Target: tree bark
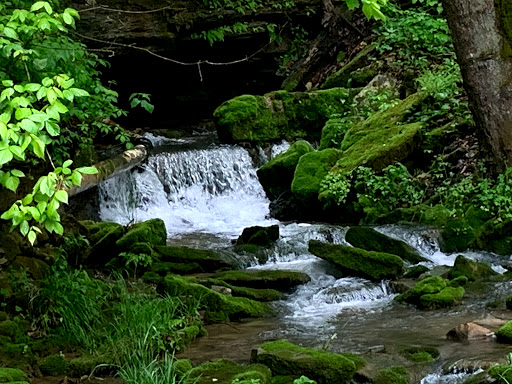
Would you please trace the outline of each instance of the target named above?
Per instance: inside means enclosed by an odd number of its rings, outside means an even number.
[[[469,97],[470,105],[484,148],[488,151],[495,170],[500,172],[507,166],[512,166],[512,50],[510,42],[512,41],[512,0],[442,0],[453,38],[456,54],[462,73],[465,88]]]

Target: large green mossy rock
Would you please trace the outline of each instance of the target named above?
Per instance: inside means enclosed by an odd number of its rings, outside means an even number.
[[[254,245],[264,247],[270,246],[276,242],[279,238],[279,225],[272,225],[267,227],[257,226],[249,227],[244,229],[242,233],[238,238],[235,245]]]
[[[339,178],[344,176],[359,166],[364,166],[380,171],[389,165],[405,160],[414,154],[421,141],[421,133],[422,123],[403,124],[401,123],[409,110],[422,102],[425,96],[421,94],[413,94],[394,107],[374,114],[364,121],[354,125],[347,131],[341,144],[343,154],[329,173]],[[320,191],[320,200],[329,200],[329,189]]]
[[[348,90],[341,88],[335,88],[322,91],[299,92],[273,91],[262,96],[246,95],[238,96],[221,104],[214,112],[214,119],[219,137],[222,142],[231,142],[252,141],[257,142],[305,137],[319,140],[322,127],[332,114],[342,113],[349,108],[351,97]]]
[[[205,363],[188,371],[188,378],[193,380],[196,379],[195,383],[200,384],[212,384],[210,383],[225,384],[239,383],[249,384],[255,382],[262,384],[269,384],[271,381],[271,372],[269,368],[264,365],[260,364],[240,365],[226,359],[222,359],[215,362],[211,362]]]
[[[512,321],[509,321],[501,327],[496,333],[496,335],[497,341],[501,343],[512,344]]]
[[[318,150],[323,150],[329,148],[339,148],[341,142],[349,126],[349,124],[342,118],[338,115],[333,115],[325,124],[322,130],[320,142]]]
[[[309,251],[316,256],[328,261],[332,263],[344,273],[350,276],[357,276],[376,281],[384,279],[395,279],[401,276],[403,269],[403,260],[398,256],[380,252],[368,251],[358,248],[347,246],[324,243],[312,239],[309,243]]]
[[[283,292],[289,292],[299,285],[305,284],[311,281],[311,278],[306,274],[302,272],[279,270],[247,270],[243,271],[228,271],[220,273],[214,276],[215,279],[221,280],[231,285],[259,289],[272,289]]]
[[[258,349],[255,361],[269,367],[274,375],[294,375],[299,376],[303,375],[315,381],[319,384],[343,384],[350,381],[358,369],[363,367],[365,362],[362,358],[356,355],[344,354],[337,354],[315,349],[302,347],[291,343],[285,340],[279,340],[265,343]]]
[[[397,105],[385,111],[379,112],[371,116],[365,121],[355,125],[347,131],[341,146],[344,153],[343,157],[336,163],[336,172],[347,172],[361,165],[380,171],[387,166],[401,161],[411,155],[420,143],[420,135],[421,123],[401,124],[407,112],[425,99],[423,94],[415,94],[410,96]]]
[[[345,240],[355,247],[361,248],[370,251],[384,252],[400,256],[401,258],[414,264],[426,260],[424,257],[420,256],[417,251],[405,242],[391,238],[379,232],[372,228],[359,226],[357,227],[350,227],[346,234]]]
[[[121,251],[130,251],[133,246],[138,243],[146,243],[151,246],[166,245],[167,234],[164,221],[160,219],[151,219],[146,221],[135,224],[129,228],[125,235],[118,240],[116,244]]]
[[[234,267],[231,264],[221,259],[219,255],[215,251],[209,250],[196,249],[184,247],[160,245],[155,247],[154,250],[158,255],[160,262],[156,265],[152,266],[152,270],[159,273],[163,273],[165,268],[169,268],[168,272],[186,273],[207,272],[214,272],[219,270]]]
[[[408,384],[410,376],[408,371],[402,366],[395,366],[379,371],[375,378],[373,382],[375,384]]]
[[[395,298],[399,301],[403,301],[416,306],[421,309],[426,309],[430,310],[435,309],[451,307],[460,303],[465,293],[463,286],[451,286],[448,281],[439,276],[433,276],[424,279],[419,282],[411,289],[400,295]]]
[[[448,279],[454,279],[459,277],[464,276],[470,281],[485,280],[497,274],[490,266],[484,263],[475,261],[468,259],[461,255],[456,258],[454,265],[448,274]]]
[[[374,42],[374,44],[369,45],[362,50],[351,60],[340,69],[333,74],[329,75],[321,87],[322,89],[326,89],[334,87],[345,87],[349,86],[356,87],[365,86],[372,78],[378,74],[377,70],[371,67],[367,67],[370,63],[370,58],[378,44]]]
[[[164,293],[174,297],[180,297],[186,300],[194,300],[199,302],[201,306],[207,310],[207,315],[205,320],[208,322],[224,322],[230,320],[238,320],[242,318],[261,317],[272,312],[267,304],[242,297],[233,297],[224,295],[184,277],[168,274],[160,283],[159,290]]]
[[[300,158],[295,170],[293,180],[291,186],[291,190],[294,196],[305,205],[318,203],[318,194],[320,190],[321,182],[342,155],[342,151],[332,148],[323,150],[307,153]]]
[[[314,152],[314,148],[306,141],[300,140],[291,145],[285,152],[281,153],[257,170],[257,175],[261,184],[267,195],[271,200],[275,199],[284,193],[290,191],[294,175],[295,170],[300,158],[307,153]]]

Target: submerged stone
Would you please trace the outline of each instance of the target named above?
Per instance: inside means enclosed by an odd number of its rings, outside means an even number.
[[[288,375],[305,376],[315,381],[319,384],[343,384],[349,382],[357,370],[365,365],[365,360],[356,355],[348,354],[337,354],[315,349],[302,347],[291,343],[286,340],[277,340],[279,341],[268,342],[261,345],[254,360],[269,367],[273,374],[278,375]]]
[[[257,175],[262,186],[266,193],[268,198],[272,200],[277,198],[282,194],[290,191],[294,175],[295,170],[300,158],[307,153],[313,152],[314,150],[312,146],[306,141],[300,140],[291,145],[285,152],[281,153],[257,170]]]
[[[221,104],[214,112],[214,118],[220,141],[227,142],[255,141],[256,142],[307,137],[314,139],[320,139],[320,130],[332,114],[345,112],[349,107],[351,96],[345,88],[333,88],[328,90],[304,92],[273,91],[262,96],[246,95],[238,96]]]
[[[243,271],[231,271],[223,272],[214,276],[215,279],[221,280],[231,285],[259,289],[267,288],[283,292],[289,292],[299,285],[305,284],[311,281],[311,278],[306,274],[302,272],[279,270],[247,270]]]
[[[346,234],[346,240],[355,247],[361,248],[370,251],[384,252],[396,255],[407,261],[413,263],[417,263],[423,261],[427,261],[415,249],[406,243],[400,240],[394,239],[379,232],[372,228],[359,226],[355,227],[350,227]]]
[[[395,279],[402,275],[403,269],[403,262],[400,257],[386,253],[370,251],[366,251],[362,249],[348,246],[324,243],[312,239],[309,243],[309,251],[316,256],[333,263],[343,272],[350,276],[357,276],[376,281],[384,279]]]
[[[236,242],[237,245],[255,245],[265,247],[271,246],[273,243],[279,239],[279,225],[272,225],[267,227],[257,226],[249,227],[244,229],[242,233],[239,237]]]
[[[465,276],[470,281],[484,280],[498,274],[491,267],[486,264],[481,262],[473,261],[459,254],[456,259],[453,268],[449,271],[448,276],[451,280],[461,276]]]

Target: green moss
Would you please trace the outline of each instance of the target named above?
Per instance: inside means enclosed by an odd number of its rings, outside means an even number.
[[[64,356],[60,355],[52,355],[45,358],[41,360],[39,364],[39,368],[44,375],[55,376],[63,375],[67,372],[68,368],[68,364]]]
[[[501,364],[499,365],[495,365],[491,367],[487,370],[487,372],[491,378],[493,378],[497,380],[496,382],[500,384],[507,384],[512,382],[512,370],[510,365],[507,365]],[[479,383],[483,382],[485,381],[479,381]]]
[[[266,227],[256,226],[245,228],[242,233],[237,240],[236,245],[246,245],[250,244],[265,247],[267,247],[271,245],[279,239],[279,225],[273,225]]]
[[[351,276],[358,276],[370,279],[370,280],[379,281],[383,279],[395,279],[401,275],[403,270],[403,260],[398,256],[380,252],[366,251],[362,249],[348,246],[323,243],[312,239],[309,243],[309,251],[316,256],[333,263],[343,272]]]
[[[397,297],[398,300],[407,302],[411,304],[418,305],[422,295],[438,293],[447,286],[447,281],[439,276],[433,276],[424,279],[417,283],[413,288],[401,295]]]
[[[510,344],[512,344],[512,321],[509,321],[499,329],[496,333],[496,337],[498,342]]]
[[[407,270],[404,274],[404,278],[409,278],[413,279],[417,278],[424,273],[429,271],[429,268],[425,266],[421,265],[417,265],[407,269]]]
[[[368,79],[369,76],[363,76],[365,79],[358,79],[356,72],[369,64],[369,59],[377,46],[377,42],[373,44],[369,45],[362,50],[350,61],[339,70],[327,77],[327,78],[320,88],[325,89],[335,87],[346,87],[350,85],[354,87],[359,86],[364,86],[374,75]],[[351,79],[356,76],[355,81]],[[364,81],[357,81],[362,80]]]
[[[318,151],[305,154],[300,158],[295,170],[291,186],[291,190],[295,197],[304,204],[315,204],[318,200],[318,195],[322,181],[329,171],[336,163],[343,153],[339,150],[330,148]]]
[[[83,355],[83,356],[76,358],[70,360],[68,366],[68,375],[75,377],[81,377],[85,375],[90,375],[96,367],[102,364],[106,364],[110,363],[109,359],[102,357],[87,355]]]
[[[256,359],[258,362],[266,365],[270,368],[273,374],[280,375],[295,375],[299,376],[303,375],[322,384],[342,383],[350,381],[356,371],[364,365],[365,361],[360,357],[356,355],[347,355],[330,353],[325,351],[302,347],[291,343],[285,340],[277,340],[279,341],[268,342],[263,344],[258,351]]]
[[[420,132],[422,127],[422,123],[401,124],[408,110],[422,102],[425,96],[421,94],[413,94],[396,106],[385,111],[376,113],[363,122],[353,125],[345,134],[341,147],[343,155],[329,173],[336,174],[338,178],[342,177],[359,166],[364,166],[380,171],[389,165],[403,160],[414,153],[421,140]],[[320,192],[320,199],[328,202],[331,196],[328,186]]]
[[[225,142],[254,141],[258,142],[288,138],[308,137],[314,139],[320,139],[320,130],[331,114],[342,113],[349,107],[351,97],[348,91],[342,88],[334,88],[330,90],[306,92],[295,92],[277,91],[268,93],[262,96],[245,95],[236,97],[225,102],[214,111],[214,118],[219,138]]]
[[[299,140],[291,145],[285,152],[281,153],[264,165],[257,171],[258,178],[267,195],[270,199],[274,199],[283,193],[291,190],[291,185],[293,180],[295,169],[301,157],[306,154],[314,151],[313,147],[308,142],[303,140]]]
[[[182,263],[160,262],[156,262],[151,265],[151,271],[161,276],[165,276],[167,273],[186,274],[196,273],[200,272],[204,272],[204,270],[200,264],[196,263]]]
[[[497,274],[491,267],[486,264],[468,259],[461,255],[458,255],[456,259],[453,267],[450,271],[448,275],[449,279],[454,279],[460,276],[465,276],[470,281],[484,280],[489,278]]]
[[[465,286],[468,282],[468,278],[465,276],[459,276],[449,282],[448,285],[448,286],[453,287],[461,287]]]
[[[166,244],[167,234],[164,221],[160,219],[151,219],[144,222],[138,223],[129,228],[125,235],[124,235],[115,243],[121,251],[130,251],[133,246],[138,243],[146,243],[153,247]]]
[[[420,256],[416,250],[404,242],[399,240],[394,239],[378,232],[372,228],[359,226],[357,227],[350,227],[346,234],[346,240],[355,247],[361,248],[370,251],[382,252],[396,255],[412,263],[416,263],[427,260],[424,257]]]
[[[15,343],[19,343],[27,341],[27,337],[24,329],[20,322],[11,320],[0,321],[0,335],[8,337],[11,341]]]
[[[293,384],[294,380],[298,378],[299,378],[299,376],[293,375],[275,375],[277,376],[273,376],[272,379],[271,384]]]
[[[142,277],[142,280],[146,282],[146,283],[155,284],[159,284],[162,280],[163,279],[160,275],[155,272],[151,271],[146,271]]]
[[[440,355],[439,351],[435,348],[431,347],[418,347],[414,346],[414,347],[407,346],[400,350],[400,354],[410,361],[417,362],[432,362],[436,360]]]
[[[382,370],[377,374],[374,380],[374,384],[409,384],[409,374],[407,370],[402,366],[396,366],[388,369]]]
[[[260,289],[241,287],[229,284],[222,280],[218,279],[208,279],[204,284],[209,287],[213,285],[223,286],[227,288],[231,289],[232,296],[241,297],[245,297],[254,300],[265,302],[276,301],[282,299],[285,295],[277,290],[264,288]]]
[[[97,223],[93,222],[82,222],[88,230],[89,234],[88,238],[91,245],[90,255],[87,261],[91,264],[103,263],[103,265],[117,254],[117,249],[116,242],[124,235],[124,227],[117,223],[101,222]]]
[[[18,369],[12,368],[0,368],[0,383],[24,382],[29,382],[27,375],[22,371]]]
[[[186,271],[187,267],[183,264],[188,264],[190,267],[199,268],[193,272],[213,272],[221,269],[233,267],[230,264],[222,260],[217,253],[211,250],[194,249],[188,247],[166,246],[158,246],[154,249],[159,255],[161,261],[164,262],[175,263],[171,265],[177,269],[183,268],[181,272]]]
[[[507,309],[512,310],[512,295],[510,295],[506,298],[506,302],[505,302]]]
[[[461,300],[465,293],[464,287],[447,287],[437,293],[431,294],[426,294],[421,296],[419,306],[422,309],[434,309],[450,307],[459,304]]]
[[[204,328],[200,325],[192,325],[179,330],[176,334],[176,342],[174,348],[178,351],[184,350],[193,340],[200,336],[204,336],[205,332]]]
[[[172,296],[187,298],[191,298],[194,300],[199,300],[202,306],[207,309],[207,313],[210,312],[209,319],[222,319],[222,321],[228,318],[231,320],[237,320],[243,318],[260,317],[272,312],[266,304],[242,297],[234,297],[223,295],[193,281],[176,275],[167,275],[163,280],[161,284],[161,290]]]
[[[271,376],[271,372],[266,366],[259,364],[253,364],[246,366],[240,365],[226,359],[222,359],[215,362],[205,363],[189,371],[189,377],[192,379],[198,379],[197,384],[209,384],[213,382],[221,384],[231,384],[233,380],[241,380],[259,379],[261,384],[270,383]]]
[[[339,148],[341,141],[345,134],[347,130],[349,125],[341,118],[334,114],[334,117],[331,117],[325,124],[322,130],[320,142],[319,146],[319,150],[323,150],[329,148]]]
[[[312,279],[306,274],[301,272],[280,270],[247,270],[243,271],[228,271],[220,273],[214,276],[215,279],[221,280],[231,285],[259,289],[273,289],[278,291],[285,292],[293,290],[296,286],[308,283]]]
[[[178,378],[182,378],[194,367],[192,363],[189,359],[177,359],[173,364],[174,369]]]

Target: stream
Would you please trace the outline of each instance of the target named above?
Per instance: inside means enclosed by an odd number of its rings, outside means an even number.
[[[393,301],[395,296],[387,281],[376,283],[360,278],[342,276],[333,266],[307,252],[308,241],[314,239],[345,245],[345,227],[316,223],[283,223],[269,217],[269,203],[256,175],[256,168],[269,158],[263,151],[252,157],[242,147],[216,144],[211,136],[174,140],[147,135],[155,146],[151,156],[142,166],[104,182],[100,187],[100,213],[102,220],[126,224],[160,217],[166,224],[169,244],[216,250],[232,254],[232,240],[236,239],[246,226],[279,224],[281,237],[268,252],[268,261],[261,265],[251,256],[239,258],[239,265],[245,268],[298,270],[306,272],[312,279],[310,283],[300,287],[283,301],[272,303],[278,316],[244,323],[212,325],[208,327],[208,335],[193,342],[181,356],[199,362],[225,357],[240,362],[248,362],[252,350],[265,341],[283,338],[302,345],[320,348],[324,346],[333,352],[369,353],[389,345],[413,344],[436,347],[441,353],[438,369],[462,360],[476,363],[502,359],[511,349],[492,340],[480,340],[465,344],[446,341],[445,334],[459,324],[479,319],[507,318],[507,313],[493,312],[485,306],[486,302],[509,293],[510,283],[495,283],[494,296],[485,300],[466,297],[461,305],[443,311],[422,311]],[[406,242],[418,250],[429,261],[424,264],[431,268],[441,265],[452,266],[457,254],[444,254],[439,249],[437,231],[425,227],[388,225],[376,227],[378,231]],[[421,381],[425,384],[458,384],[464,372],[454,372],[446,377],[434,372]],[[465,252],[465,257],[486,262],[499,272],[504,271],[497,256],[480,252]],[[271,157],[287,148],[287,143],[272,147]]]

